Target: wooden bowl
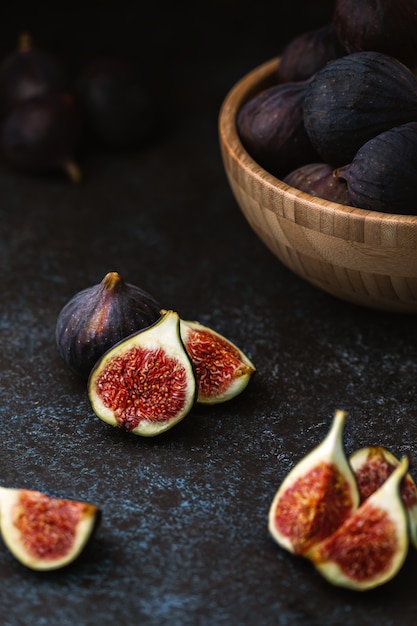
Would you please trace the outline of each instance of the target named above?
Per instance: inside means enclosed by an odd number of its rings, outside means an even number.
[[[295,273],[326,292],[343,300],[375,309],[407,313],[417,313],[417,216],[407,216],[369,211],[338,204],[317,198],[289,186],[266,171],[255,162],[243,147],[236,130],[236,114],[245,102],[266,87],[272,85],[279,58],[275,58],[256,68],[241,79],[227,94],[219,113],[219,140],[224,167],[233,195],[250,226],[277,258]]]

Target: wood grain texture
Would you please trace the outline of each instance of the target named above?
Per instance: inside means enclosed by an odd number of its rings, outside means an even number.
[[[222,105],[219,116],[219,137],[222,157],[229,184],[240,209],[253,230],[277,258],[297,274],[316,286],[341,299],[376,309],[417,314],[417,216],[406,216],[369,211],[341,205],[314,197],[290,187],[267,172],[252,159],[243,147],[237,133],[235,121],[237,112],[246,100],[273,83],[279,57],[269,61],[244,76],[228,93]]]

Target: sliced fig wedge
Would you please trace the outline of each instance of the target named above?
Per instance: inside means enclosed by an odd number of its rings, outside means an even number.
[[[17,560],[30,569],[39,570],[51,570],[61,568],[72,562],[80,555],[99,524],[102,512],[96,505],[84,502],[53,497],[38,491],[0,487],[0,530],[4,543]]]
[[[332,584],[358,590],[366,590],[384,584],[394,577],[401,567],[407,555],[409,542],[407,513],[400,495],[400,484],[408,469],[408,459],[404,456],[399,464],[383,485],[372,494],[365,501],[334,533],[320,544],[312,548],[307,555],[321,574]]]
[[[357,450],[350,456],[349,460],[356,477],[361,499],[362,503],[379,488],[388,478],[401,461],[392,453],[387,449],[381,446],[371,446]],[[417,487],[409,471],[401,482],[400,493],[409,518],[410,539],[414,547],[417,548]]]
[[[148,436],[155,436],[171,428],[185,417],[194,405],[197,393],[197,386],[193,366],[181,338],[180,331],[180,318],[176,312],[169,310],[164,312],[156,323],[120,341],[103,355],[93,369],[88,380],[88,396],[95,414],[103,421],[137,435]]]
[[[234,398],[246,388],[252,375],[256,369],[251,360],[233,343],[227,338],[210,328],[196,321],[186,320],[181,319],[180,330],[185,347],[194,365],[198,386],[197,402],[205,404],[217,404]]]
[[[337,529],[357,508],[359,501],[359,495],[354,475],[348,462],[344,448],[342,435],[347,413],[337,409],[328,433],[321,443],[308,454],[291,470],[282,483],[273,499],[269,513],[269,530],[274,540],[282,547],[295,554],[304,555],[317,544],[334,533]]]

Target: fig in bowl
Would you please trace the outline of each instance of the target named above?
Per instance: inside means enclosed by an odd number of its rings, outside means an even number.
[[[410,208],[409,214],[366,209],[319,197],[283,182],[290,172],[274,175],[253,156],[243,142],[238,129],[238,119],[240,112],[251,99],[275,85],[280,58],[276,57],[253,69],[239,80],[226,95],[219,112],[219,140],[225,172],[233,195],[249,225],[271,252],[285,265],[299,276],[331,295],[348,302],[381,310],[409,313],[417,313],[417,212]]]

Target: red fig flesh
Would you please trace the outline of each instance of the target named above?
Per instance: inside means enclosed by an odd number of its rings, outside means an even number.
[[[198,395],[197,399],[198,403],[214,404],[230,400],[242,392],[247,386],[252,375],[255,371],[255,366],[242,350],[225,337],[206,326],[195,321],[181,320],[180,327],[182,340],[195,368],[198,385]]]
[[[359,497],[355,479],[344,450],[342,436],[345,421],[347,414],[339,409],[335,414],[331,427],[325,439],[293,468],[284,480],[273,499],[269,513],[269,530],[273,538],[284,548],[296,554],[304,555],[327,537],[332,535],[337,529],[357,508]]]
[[[99,524],[101,515],[100,509],[95,505],[89,503],[53,497],[41,492],[22,489],[13,489],[0,487],[0,529],[4,542],[11,552],[23,565],[36,570],[50,570],[60,568],[72,562],[79,556]]]
[[[390,451],[381,446],[370,446],[356,451],[350,456],[349,460],[355,474],[358,486],[362,503],[375,492],[388,478],[399,464],[401,462]],[[417,487],[409,471],[401,482],[400,493],[409,518],[410,538],[414,546],[417,548]]]
[[[178,314],[173,311],[165,311],[161,318],[153,325],[124,339],[104,354],[91,372],[88,384],[88,394],[93,409],[97,416],[104,421],[134,434],[145,436],[155,436],[171,428],[180,421],[189,413],[195,402],[197,391],[196,381],[193,367],[180,336],[180,320]]]
[[[394,577],[401,567],[407,555],[409,542],[407,514],[400,495],[399,486],[408,469],[408,459],[404,457],[391,475],[378,490],[373,493],[333,534],[311,550],[307,555],[321,574],[333,584],[359,590],[370,589],[385,583]]]

